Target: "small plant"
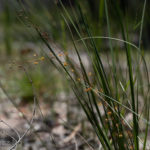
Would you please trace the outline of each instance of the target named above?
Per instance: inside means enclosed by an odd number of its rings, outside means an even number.
[[[78,64],[71,59],[69,51],[66,56],[66,51],[62,52],[59,54],[52,48],[49,36],[32,22],[31,25],[37,32],[43,42],[49,50],[50,54],[48,57],[50,61],[69,82],[71,88],[85,113],[95,132],[101,144],[102,149],[109,150],[133,150],[131,149],[139,150],[141,144],[143,150],[148,149],[147,138],[149,129],[149,76],[146,61],[141,50],[141,41],[144,18],[146,4],[146,0],[144,3],[139,40],[139,45],[137,46],[127,40],[129,40],[127,29],[121,12],[119,6],[115,0],[112,0],[115,12],[118,17],[118,22],[121,29],[122,39],[115,38],[111,37],[111,32],[109,14],[107,0],[104,0],[105,16],[107,24],[108,37],[100,36],[93,36],[90,29],[87,19],[78,3],[76,4],[77,8],[77,12],[82,22],[82,26],[77,27],[71,16],[61,1],[59,1],[62,8],[61,11],[61,15],[65,22],[69,30],[75,53],[78,59]],[[110,49],[110,55],[106,61],[108,62],[103,62],[102,54],[95,43],[95,38],[108,40]],[[125,52],[126,60],[125,60],[127,69],[124,73],[121,67],[122,63],[115,61],[118,59],[123,59],[114,49],[113,45],[115,40],[123,43]],[[88,58],[90,65],[90,71],[85,67],[84,60],[78,47],[82,45],[83,52]],[[144,122],[145,126],[145,132],[140,131],[140,122]],[[143,108],[139,107],[140,97],[141,96],[144,102]],[[72,29],[70,27],[70,22],[73,27],[77,35],[78,39],[74,36]],[[129,122],[126,118],[126,114],[131,114],[132,118]],[[104,66],[105,63],[110,67],[108,72]],[[145,109],[145,116],[141,110],[141,109]],[[147,81],[148,86],[142,86]],[[143,62],[144,69],[140,66]],[[144,133],[144,137],[140,137],[142,133]],[[136,56],[132,55],[136,52]]]

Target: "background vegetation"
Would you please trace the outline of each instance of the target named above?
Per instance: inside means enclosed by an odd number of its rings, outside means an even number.
[[[48,107],[46,113],[52,115],[55,121],[59,115],[60,118],[62,112],[66,112],[65,117],[60,119],[65,119],[67,125],[70,124],[74,127],[76,124],[81,123],[79,135],[73,135],[86,139],[90,138],[90,142],[85,142],[87,146],[83,145],[79,146],[75,145],[72,149],[101,149],[118,150],[129,149],[142,150],[149,149],[149,91],[150,86],[149,81],[149,68],[150,62],[149,56],[150,24],[149,11],[150,2],[146,0],[142,1],[138,0],[117,0],[85,0],[81,1],[75,0],[50,1],[46,0],[42,1],[38,0],[27,1],[20,1],[4,0],[0,2],[0,30],[2,31],[0,35],[0,54],[1,58],[0,73],[1,78],[0,85],[2,91],[5,95],[18,110],[24,116],[21,109],[36,104],[37,108],[42,112],[41,106],[45,103]],[[62,146],[59,142],[54,144],[56,149]],[[56,103],[61,112],[60,115],[55,108]],[[44,147],[48,149],[53,149],[45,143]],[[68,149],[67,145],[64,141],[64,148]],[[44,120],[46,116],[42,115],[40,117]],[[65,103],[65,109],[61,108]],[[64,135],[62,139],[67,139]],[[23,140],[20,137],[18,141]],[[14,147],[19,143],[16,142]],[[73,138],[69,141],[73,142]],[[3,96],[0,97],[3,101]],[[27,119],[23,118],[29,123]]]

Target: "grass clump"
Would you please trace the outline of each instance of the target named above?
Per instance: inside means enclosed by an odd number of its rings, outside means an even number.
[[[72,17],[61,1],[58,1],[62,9],[58,8],[58,12],[60,11],[61,15],[65,22],[70,34],[70,38],[74,47],[74,51],[75,55],[78,59],[77,64],[72,58],[69,50],[66,56],[66,50],[62,51],[62,55],[58,55],[51,45],[51,39],[44,31],[33,22],[31,21],[31,25],[37,32],[41,40],[48,48],[49,52],[45,52],[48,56],[47,58],[60,72],[69,82],[70,86],[87,117],[100,142],[102,149],[109,150],[125,150],[132,149],[139,150],[141,144],[142,150],[147,149],[148,145],[146,145],[149,128],[149,104],[148,100],[149,96],[149,79],[147,61],[144,56],[141,49],[141,41],[145,10],[146,6],[146,0],[145,0],[141,22],[139,41],[139,45],[137,46],[131,42],[129,42],[128,25],[124,20],[122,13],[119,6],[116,1],[112,0],[115,15],[118,16],[118,22],[121,31],[122,39],[114,38],[112,36],[109,14],[108,0],[104,0],[104,3],[105,15],[107,26],[107,30],[108,36],[92,35],[89,25],[93,22],[88,23],[88,19],[83,13],[79,3],[76,3],[76,12],[72,11],[77,14],[82,24],[74,22],[76,16]],[[108,40],[109,44],[110,52],[104,63],[103,55],[100,49],[96,44],[95,39],[100,40]],[[124,50],[126,58],[122,63],[123,56],[119,56],[118,50],[115,50],[114,41],[118,41],[124,44],[122,49]],[[87,68],[81,53],[87,56],[89,65],[91,67]],[[141,131],[140,123],[144,121],[145,127],[144,126],[145,132]],[[132,117],[131,121],[126,117],[129,113]],[[143,107],[139,106],[142,100]],[[125,71],[122,69],[125,64]],[[83,51],[79,50],[82,46]],[[47,54],[51,53],[52,57]],[[136,52],[137,56],[133,56]],[[109,69],[105,69],[107,65]],[[144,109],[146,113],[142,113]],[[144,133],[144,137],[140,136]],[[148,86],[143,84],[148,83]]]

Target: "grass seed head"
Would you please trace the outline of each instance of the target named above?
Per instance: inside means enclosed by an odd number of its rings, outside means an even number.
[[[65,67],[69,65],[68,64],[67,62],[63,62],[65,63],[63,64]]]
[[[102,103],[100,102],[98,102],[98,106],[102,106]]]
[[[132,150],[133,150],[133,146],[130,146],[129,149]]]
[[[113,113],[110,111],[106,114],[111,115]]]
[[[87,88],[86,87],[85,92],[91,91],[91,87]]]
[[[41,61],[45,60],[45,57],[43,55],[40,59]]]
[[[74,72],[74,69],[71,69],[71,72]]]
[[[124,137],[123,136],[120,132],[119,137],[120,138]]]
[[[76,79],[79,81],[81,81],[81,79],[79,78]]]
[[[40,62],[35,61],[34,64],[36,65]]]
[[[64,55],[61,53],[58,54],[59,58],[60,57]]]

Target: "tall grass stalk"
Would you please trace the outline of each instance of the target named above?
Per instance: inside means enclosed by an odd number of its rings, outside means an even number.
[[[90,28],[90,24],[85,14],[83,13],[82,8],[79,3],[76,2],[77,12],[82,23],[79,30],[76,24],[73,20],[71,14],[67,10],[63,4],[61,0],[59,0],[61,7],[60,13],[69,31],[71,40],[74,47],[74,50],[79,62],[79,64],[74,63],[69,55],[65,56],[65,63],[60,59],[56,52],[52,47],[48,36],[43,34],[43,31],[32,22],[32,26],[37,32],[40,38],[47,47],[52,54],[55,60],[50,60],[55,67],[68,79],[72,90],[85,113],[102,146],[104,150],[127,150],[132,149],[139,150],[139,143],[143,144],[143,150],[147,149],[146,148],[146,143],[148,134],[149,120],[149,102],[146,108],[146,118],[142,116],[139,112],[138,103],[138,98],[136,99],[139,95],[139,91],[140,83],[135,78],[139,72],[134,71],[133,59],[131,51],[133,48],[137,50],[137,52],[141,58],[144,62],[147,74],[147,80],[149,76],[148,74],[146,61],[144,57],[140,52],[141,47],[134,44],[128,41],[128,36],[127,27],[125,26],[124,19],[119,6],[115,0],[112,0],[114,9],[121,29],[122,39],[114,38],[112,37],[109,13],[108,1],[104,0],[104,6],[106,18],[107,26],[108,37],[98,35],[94,35],[94,37]],[[117,64],[113,46],[113,41],[123,42],[124,44],[127,66],[127,77],[122,72],[118,72]],[[112,73],[108,73],[108,70],[104,67],[104,63],[102,58],[102,54],[100,49],[98,49],[95,40],[98,39],[104,39],[109,41],[109,45],[111,54],[110,54],[112,62],[112,68],[108,69],[112,69]],[[78,42],[80,42],[84,50],[84,54],[88,57],[88,61],[90,62],[93,78],[91,78],[86,67],[85,68],[84,60],[81,55]],[[140,134],[140,120],[144,121],[146,125],[145,135],[144,139],[141,139]],[[144,19],[144,15],[146,4],[146,0],[145,0],[141,24],[139,43],[141,43],[142,31]],[[126,119],[126,116],[127,112],[132,114],[132,120],[130,124]],[[75,37],[73,31],[76,32],[77,37]],[[140,65],[136,67],[140,70]],[[65,28],[63,24],[63,31]],[[83,30],[83,33],[79,32]],[[145,78],[142,75],[141,78]],[[103,106],[98,106],[101,104]],[[145,95],[143,92],[143,96]],[[147,98],[148,100],[148,93]]]

